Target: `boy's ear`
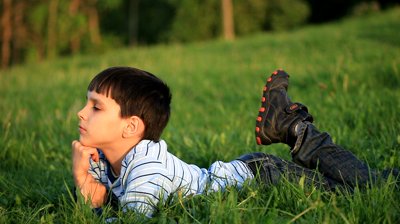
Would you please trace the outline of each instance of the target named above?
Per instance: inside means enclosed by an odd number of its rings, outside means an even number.
[[[127,122],[125,127],[124,128],[123,133],[123,137],[126,138],[132,137],[134,136],[138,136],[141,138],[143,135],[145,128],[144,123],[140,117],[136,116],[132,116],[128,118],[127,117],[126,122]]]

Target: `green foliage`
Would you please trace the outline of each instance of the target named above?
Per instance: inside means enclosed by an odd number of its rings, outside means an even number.
[[[374,1],[369,1],[371,2],[361,2],[353,7],[351,11],[352,11],[351,14],[355,16],[359,16],[374,13],[380,11],[380,6],[378,2]]]
[[[307,20],[311,12],[308,3],[303,0],[271,0],[268,9],[268,18],[266,22],[267,26],[274,30],[286,30],[294,28],[304,24]]]
[[[258,32],[264,29],[265,19],[266,21],[266,15],[268,14],[267,7],[269,5],[269,1],[259,0],[233,0],[234,11],[235,31],[239,35],[247,34],[251,33]]]
[[[84,44],[80,44],[79,49],[71,49],[71,41],[74,39],[83,39],[83,41],[89,38],[86,32],[86,28],[88,25],[88,19],[86,15],[80,11],[78,11],[73,15],[69,13],[69,2],[65,1],[60,1],[58,9],[57,28],[57,55],[67,55],[73,53],[88,52],[88,48],[93,47],[88,43]]]
[[[123,4],[123,0],[115,0],[111,1],[105,0],[99,0],[99,4],[98,6],[100,10],[103,9],[114,9],[118,8]]]
[[[287,0],[281,1],[275,0],[271,1],[255,0],[233,0],[233,8],[235,31],[238,36],[268,30],[286,30],[294,28],[304,24],[311,13],[308,3],[302,0]],[[179,41],[186,42],[212,39],[220,36],[222,32],[222,26],[221,5],[220,1],[208,0],[204,1],[194,0],[187,0],[183,1],[171,1],[176,8],[176,12],[171,29],[168,35],[170,41]]]
[[[299,101],[308,106],[315,119],[315,124],[322,130],[327,130],[337,143],[348,149],[371,166],[380,170],[386,167],[400,167],[400,102],[400,45],[398,41],[400,8],[328,25],[313,26],[288,32],[258,34],[230,42],[216,41],[204,43],[121,49],[112,51],[103,55],[75,56],[17,67],[0,72],[0,223],[102,223],[109,217],[117,217],[117,222],[130,223],[143,223],[143,217],[131,213],[127,214],[105,208],[105,216],[97,217],[82,201],[74,202],[72,195],[72,184],[70,142],[78,137],[76,112],[84,105],[87,84],[95,74],[107,67],[117,65],[127,65],[141,68],[156,74],[168,83],[173,93],[171,120],[163,135],[169,146],[170,151],[187,162],[207,167],[215,160],[229,161],[242,154],[254,151],[271,153],[290,160],[288,147],[280,144],[263,147],[256,146],[254,135],[254,125],[265,77],[277,68],[283,68],[291,75],[289,93],[294,101]],[[152,223],[329,223],[396,223],[400,218],[400,193],[390,178],[386,183],[353,193],[343,192],[335,194],[321,191],[298,183],[290,183],[284,180],[276,186],[267,187],[249,183],[240,191],[232,188],[225,191],[185,198],[174,195],[175,199],[164,205],[159,205],[159,211],[153,219],[145,221]]]
[[[152,44],[157,43],[168,42],[169,38],[168,34],[171,32],[171,28],[173,24],[175,18],[174,18],[177,8],[168,0],[153,0],[151,1],[140,1],[139,22],[139,31],[138,29],[139,41],[141,43]]]
[[[12,60],[5,62],[11,65],[26,62],[36,62],[59,56],[93,53],[101,53],[117,47],[132,45],[145,45],[165,43],[201,41],[214,39],[222,37],[222,19],[221,0],[156,0],[148,1],[130,0],[98,1],[44,0],[28,1],[12,1],[12,17],[8,25],[12,28],[13,37],[10,43],[5,44],[11,48],[9,55]],[[360,15],[379,11],[386,6],[393,4],[395,0],[381,1],[358,0],[340,1],[331,0],[327,2],[308,0],[232,0],[233,6],[234,28],[235,36],[239,36],[266,31],[279,31],[288,30],[302,26],[310,21],[317,22],[341,18],[346,15]]]
[[[171,41],[181,41],[185,42],[190,41],[194,41],[210,39],[219,35],[220,31],[220,25],[221,21],[220,14],[220,5],[219,1],[211,0],[185,0],[183,1],[175,1],[174,3],[176,8],[176,15],[174,19],[169,36]]]
[[[28,20],[33,22],[32,23],[31,26],[30,26],[34,32],[38,33],[42,33],[46,32],[45,28],[46,28],[47,17],[48,11],[48,5],[44,3],[41,3],[32,9],[28,15]]]

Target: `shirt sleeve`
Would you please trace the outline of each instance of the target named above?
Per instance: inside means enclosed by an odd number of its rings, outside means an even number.
[[[126,177],[123,181],[124,188],[124,193],[120,199],[121,205],[124,211],[131,210],[141,213],[149,217],[151,217],[155,210],[158,202],[166,199],[171,192],[171,186],[172,182],[164,165],[160,161],[147,159],[135,164],[128,172]]]
[[[226,163],[219,161],[217,161],[211,165],[209,169],[209,173],[211,177],[210,187],[209,192],[224,190],[227,186],[234,186],[238,188],[241,188],[246,180],[254,178],[254,177],[250,169],[241,161],[237,160],[233,160],[233,161]]]
[[[107,185],[106,166],[106,160],[104,154],[99,151],[99,162],[96,162],[89,158],[90,167],[89,168],[88,173],[92,175],[96,181],[100,182],[105,185]]]
[[[95,162],[91,159],[89,160],[90,166],[88,172],[90,174],[94,177],[95,180],[100,181],[101,181],[101,171],[100,164]]]

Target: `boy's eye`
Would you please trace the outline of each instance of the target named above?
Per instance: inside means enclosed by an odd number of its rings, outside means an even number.
[[[97,111],[101,109],[95,106],[93,106],[93,110]]]

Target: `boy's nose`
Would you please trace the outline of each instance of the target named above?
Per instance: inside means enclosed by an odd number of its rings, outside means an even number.
[[[77,115],[79,119],[84,120],[84,111],[83,113],[84,109],[83,107],[80,111],[78,111]]]

